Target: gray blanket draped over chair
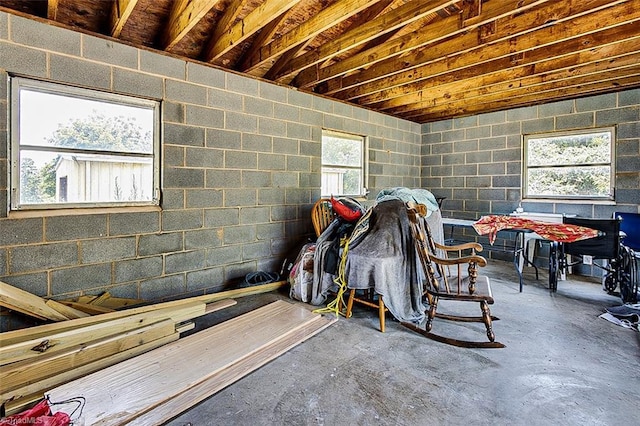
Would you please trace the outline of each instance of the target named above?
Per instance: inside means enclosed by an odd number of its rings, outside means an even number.
[[[348,288],[363,289],[373,289],[383,297],[385,305],[396,319],[400,321],[419,323],[425,319],[425,307],[423,303],[423,274],[419,267],[405,203],[409,201],[427,201],[430,209],[435,207],[427,219],[432,231],[435,241],[442,243],[444,239],[443,235],[441,214],[433,195],[425,190],[411,190],[407,188],[399,188],[395,191],[382,191],[368,218],[368,229],[364,235],[354,239],[350,242],[346,255],[346,279]],[[329,233],[323,235],[318,239],[319,249],[315,262],[316,266],[315,286],[318,297],[311,303],[316,304],[322,303],[333,283],[334,276],[321,271],[323,246],[327,244],[326,238]]]

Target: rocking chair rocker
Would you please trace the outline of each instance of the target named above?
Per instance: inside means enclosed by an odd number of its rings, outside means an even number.
[[[427,208],[423,205],[408,205],[408,214],[415,242],[419,260],[426,278],[424,291],[430,306],[428,310],[425,328],[421,328],[412,323],[403,322],[402,325],[431,339],[456,346],[472,348],[504,348],[503,344],[495,341],[495,335],[492,328],[492,320],[499,320],[491,316],[489,305],[494,303],[488,277],[478,275],[477,266],[484,267],[487,263],[485,258],[475,253],[482,251],[482,246],[478,243],[467,243],[454,246],[447,246],[436,243],[431,236],[431,232],[425,218]],[[489,342],[470,341],[441,336],[431,332],[434,318],[466,322],[484,322]],[[448,300],[480,303],[481,316],[466,316],[446,314],[437,312],[439,300]],[[457,266],[458,274],[456,278],[457,284],[451,286],[445,270],[452,266]],[[440,258],[432,253],[437,253],[436,248],[448,252],[457,252],[458,257]],[[468,265],[468,276],[462,277],[461,265]],[[470,255],[462,255],[462,250],[472,250]]]

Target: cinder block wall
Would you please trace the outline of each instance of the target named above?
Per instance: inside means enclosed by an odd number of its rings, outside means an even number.
[[[279,271],[285,255],[312,232],[309,212],[312,204],[320,196],[321,132],[324,128],[366,135],[369,143],[369,186],[371,199],[383,188],[393,186],[420,186],[420,125],[195,63],[0,12],[0,280],[42,296],[63,298],[109,291],[114,296],[157,300],[220,290],[226,283],[258,270]],[[28,217],[8,213],[8,119],[9,99],[7,78],[10,73],[101,90],[162,100],[162,203],[158,211],[100,212],[89,214],[60,216],[53,212],[33,213]]]
[[[616,153],[616,191],[615,202],[539,202],[521,201],[525,211],[551,213],[573,214],[585,217],[608,218],[616,211],[640,213],[640,88],[614,93],[478,115],[430,123],[422,124],[422,186],[438,196],[447,197],[443,205],[443,215],[474,220],[486,214],[507,214],[514,211],[521,199],[522,155],[522,141],[525,134],[540,133],[616,125],[617,132]],[[584,266],[579,272],[585,275],[601,275],[601,270]],[[508,260],[507,254],[493,252],[492,257]],[[465,232],[465,238],[477,238],[471,229]],[[544,266],[546,261],[543,253],[539,265]],[[498,240],[496,245],[513,243]],[[486,243],[486,238],[478,238],[481,242]]]
[[[625,91],[516,109],[430,123],[422,124],[422,186],[440,196],[447,197],[443,205],[444,215],[474,219],[490,213],[499,214],[511,213],[517,206],[521,198],[522,139],[525,134],[539,133],[615,125],[617,130],[616,157],[616,203],[554,202],[521,202],[525,211],[572,214],[588,217],[609,218],[615,211],[640,212],[640,88]]]

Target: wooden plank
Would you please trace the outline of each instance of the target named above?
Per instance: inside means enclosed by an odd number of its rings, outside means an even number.
[[[0,375],[2,379],[0,383],[0,393],[4,393],[23,386],[31,384],[102,358],[108,357],[117,353],[154,340],[171,335],[175,332],[175,323],[169,318],[158,322],[118,334],[109,336],[73,346],[68,349],[45,354],[41,357],[21,361],[5,365],[0,367]]]
[[[432,13],[456,2],[457,1],[429,0],[430,1],[409,2],[356,27],[317,48],[292,59],[281,71],[276,74],[276,80],[280,81],[314,65],[318,64],[334,56],[339,55],[370,41],[384,34],[392,32],[402,27],[425,17]]]
[[[0,305],[4,306],[8,308],[39,319],[57,321],[65,321],[69,319],[57,311],[46,304],[45,300],[28,292],[0,281]]]
[[[251,68],[262,65],[268,61],[273,60],[289,50],[301,45],[330,28],[348,19],[378,2],[380,0],[350,0],[348,1],[338,1],[323,9],[318,13],[291,30],[262,47],[254,53],[254,57],[248,59]]]
[[[169,50],[182,40],[187,33],[220,1],[218,0],[175,0],[173,4],[162,38],[162,43],[165,50]]]
[[[88,304],[93,305],[103,306],[103,302],[104,302],[112,296],[109,292],[105,291],[99,295],[88,302]]]
[[[116,310],[131,306],[140,305],[147,303],[147,301],[143,299],[126,298],[112,297],[102,301],[98,305],[103,307],[110,308]],[[87,295],[78,297],[76,300],[70,300],[77,302],[87,304],[91,304],[92,301],[96,299],[96,296],[85,296]]]
[[[232,25],[229,30],[222,34],[217,39],[212,38],[210,44],[205,50],[204,56],[206,61],[212,62],[252,35],[259,31],[265,24],[276,18],[300,2],[300,0],[270,0],[262,4],[247,15],[244,19],[240,20]]]
[[[209,310],[213,311],[223,309],[234,305],[238,302],[234,300],[223,300],[205,305],[199,305],[192,310],[183,311],[184,305],[200,301],[191,299],[184,299],[181,303],[169,302],[105,314],[102,314],[80,319],[70,320],[63,323],[47,324],[39,326],[2,333],[0,333],[0,347],[14,344],[34,339],[46,339],[52,334],[85,327],[92,324],[96,324],[134,315],[152,312],[165,309],[169,310],[160,314],[164,317],[168,316],[176,323],[192,319],[205,314]]]
[[[54,300],[50,299],[45,302],[48,306],[52,308],[58,312],[62,315],[69,319],[75,319],[90,316],[90,314],[84,312],[76,309]]]
[[[114,312],[114,309],[104,307],[97,305],[88,304],[77,302],[62,300],[60,303],[84,312],[91,315],[94,315],[107,313]]]
[[[136,425],[145,426],[153,424],[164,424],[180,413],[202,401],[283,354],[294,347],[317,334],[336,321],[337,317],[327,316],[308,323],[297,329],[286,334],[280,339],[262,350],[253,353],[242,359],[225,369],[214,373],[206,377],[199,383],[191,387],[158,405],[130,422],[131,426]]]
[[[129,19],[135,7],[139,0],[115,0],[112,7],[110,20],[111,28],[110,35],[113,37],[119,37],[120,34],[124,26]]]
[[[79,319],[71,320],[58,324],[47,324],[26,329],[16,330],[4,333],[0,333],[0,346],[39,337],[45,337],[52,332],[75,328],[79,326],[106,321],[125,316],[161,309],[175,307],[195,301],[203,302],[208,305],[214,303],[214,309],[223,309],[236,304],[236,300],[224,300],[227,299],[241,297],[273,291],[289,284],[287,281],[277,281],[277,282],[241,288],[172,301],[166,302],[98,315]],[[195,317],[186,317],[178,315],[172,315],[171,318],[176,322],[186,321]],[[207,305],[207,310],[212,309]],[[205,315],[203,310],[201,315]]]
[[[10,406],[24,407],[28,403],[33,401],[32,396],[37,395],[42,398],[45,392],[63,384],[103,369],[175,341],[179,339],[180,333],[177,331],[170,335],[138,345],[126,350],[121,350],[114,354],[71,369],[33,383],[29,384],[4,392],[0,393],[0,403],[5,403],[9,401],[17,401]],[[22,400],[22,404],[16,403]],[[13,412],[19,412],[12,408]]]
[[[82,396],[87,400],[82,414],[87,424],[123,424],[183,393],[217,373],[228,371],[229,367],[254,354],[268,351],[268,347],[288,334],[316,321],[336,321],[335,317],[324,318],[311,312],[301,305],[280,300],[187,337],[148,353],[84,377],[51,390],[45,394],[54,402],[67,400],[71,396]],[[73,408],[67,405],[56,405],[54,409],[70,413]],[[185,359],[189,359],[189,368],[182,368]]]
[[[73,346],[96,339],[125,332],[175,316],[197,316],[206,311],[204,303],[195,301],[173,308],[161,309],[134,315],[130,315],[110,320],[69,329],[56,333],[49,334],[44,337],[36,337],[32,339],[0,346],[0,366],[27,359],[42,357],[45,353],[49,353],[67,349]]]

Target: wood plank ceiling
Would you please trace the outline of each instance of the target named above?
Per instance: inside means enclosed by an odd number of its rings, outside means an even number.
[[[43,18],[73,29],[110,36],[130,44],[155,49],[358,105],[419,123],[602,93],[640,86],[640,0],[174,0],[29,0],[0,0],[1,10]]]

